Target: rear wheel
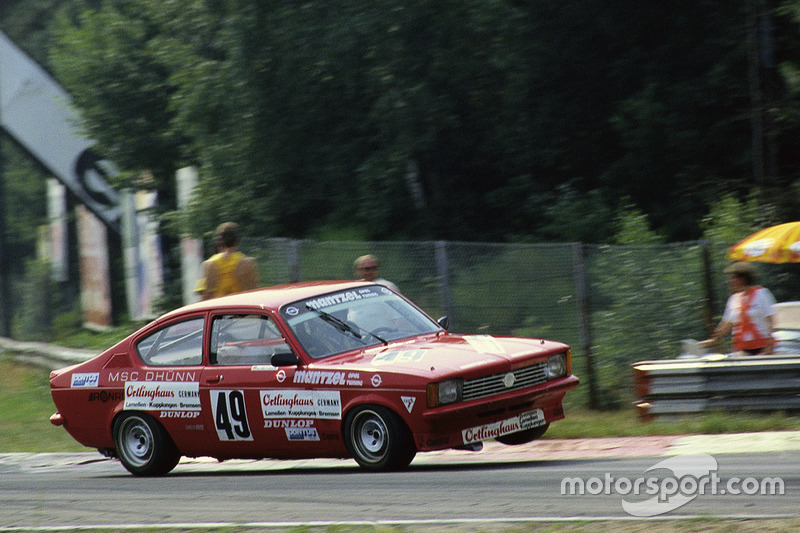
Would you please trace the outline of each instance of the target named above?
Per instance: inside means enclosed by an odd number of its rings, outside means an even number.
[[[549,427],[549,423],[544,425],[497,437],[496,438],[497,441],[503,444],[510,445],[516,445],[528,443],[543,436]]]
[[[115,424],[113,434],[117,452],[120,460],[127,470],[137,476],[158,476],[166,474],[176,466],[181,456],[171,439],[164,429],[157,421],[147,414],[131,412],[120,415]]]
[[[373,471],[383,471],[404,468],[410,464],[416,454],[416,449],[410,432],[400,417],[389,409],[379,406],[365,406],[354,409],[348,416],[345,426],[345,442],[350,453],[362,468]]]

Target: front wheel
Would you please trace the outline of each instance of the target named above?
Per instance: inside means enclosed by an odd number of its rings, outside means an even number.
[[[176,466],[181,456],[171,439],[164,429],[157,421],[147,414],[130,412],[121,414],[115,423],[113,433],[117,454],[120,460],[127,470],[137,476],[158,476],[166,474]]]
[[[400,417],[389,409],[379,406],[366,406],[357,408],[348,415],[345,426],[345,442],[350,453],[361,467],[373,471],[384,471],[404,468],[410,464],[416,454],[416,449],[410,432]]]
[[[544,425],[497,437],[496,440],[501,443],[507,445],[518,445],[527,443],[542,437],[549,427],[549,423]]]

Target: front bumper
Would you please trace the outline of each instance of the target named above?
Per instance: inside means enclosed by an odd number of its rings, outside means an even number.
[[[578,386],[579,380],[575,375],[571,375],[541,385],[496,396],[467,402],[462,402],[427,410],[422,416],[424,427],[415,432],[417,450],[428,451],[469,445],[503,435],[547,424],[564,418],[562,403],[564,395],[570,390]]]

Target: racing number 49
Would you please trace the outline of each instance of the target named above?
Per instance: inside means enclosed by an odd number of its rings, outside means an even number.
[[[244,392],[240,390],[212,390],[211,395],[211,401],[216,429],[220,440],[227,441],[249,441],[254,440],[248,423],[245,405]]]

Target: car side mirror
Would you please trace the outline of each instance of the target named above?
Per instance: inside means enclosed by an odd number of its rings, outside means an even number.
[[[449,328],[449,318],[446,316],[441,316],[437,321],[437,322],[443,329],[447,331]]]
[[[290,352],[284,352],[280,353],[272,354],[271,361],[272,366],[278,367],[287,366],[295,366],[300,364],[300,361],[294,353]]]

